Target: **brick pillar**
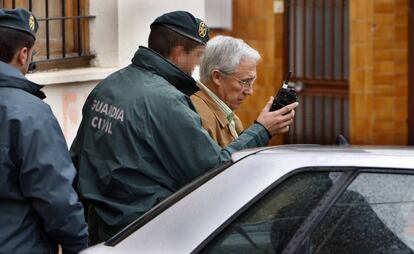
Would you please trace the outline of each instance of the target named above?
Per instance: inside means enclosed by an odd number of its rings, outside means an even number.
[[[408,0],[350,0],[350,135],[352,144],[407,144],[407,100],[408,78],[407,74],[408,66]]]

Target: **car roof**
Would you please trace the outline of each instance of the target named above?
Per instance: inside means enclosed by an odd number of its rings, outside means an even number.
[[[320,160],[324,160],[331,161],[333,157],[339,157],[343,156],[353,160],[364,159],[373,157],[398,158],[405,158],[409,160],[414,160],[414,147],[404,146],[349,146],[351,145],[343,146],[312,145],[314,144],[307,145],[303,144],[301,145],[284,145],[269,147],[248,149],[236,152],[232,154],[232,161],[235,162],[254,154],[265,155],[271,155],[276,160],[283,160],[284,157],[293,158],[316,157]]]
[[[414,149],[407,147],[388,147],[344,146],[297,145],[285,145],[281,146],[252,149],[237,152],[232,155],[233,164],[212,170],[191,184],[185,187],[168,198],[117,235],[104,244],[108,246],[115,246],[119,244],[119,248],[125,250],[139,242],[140,248],[145,249],[162,248],[146,237],[157,231],[157,241],[162,238],[166,246],[173,246],[178,249],[183,247],[191,249],[212,232],[217,225],[221,225],[232,214],[243,206],[257,194],[262,192],[277,180],[286,175],[298,169],[320,169],[320,167],[344,167],[344,170],[354,170],[346,167],[397,169],[409,169],[410,173],[414,172]],[[182,242],[178,244],[171,239],[171,232],[181,237],[183,235],[189,239],[189,233],[194,240]],[[198,220],[199,226],[197,232],[184,222],[189,220],[193,223]],[[130,241],[123,241],[128,235],[133,235]],[[180,230],[177,230],[172,221],[180,226]],[[214,213],[205,207],[214,207]],[[226,197],[231,197],[231,202],[227,201]],[[234,186],[243,186],[243,188],[234,188]],[[194,217],[201,218],[196,220],[190,219]],[[221,215],[226,212],[226,216]]]

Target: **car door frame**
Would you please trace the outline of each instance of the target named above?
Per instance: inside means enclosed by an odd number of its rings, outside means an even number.
[[[325,196],[330,195],[328,196],[339,197],[343,190],[348,186],[346,184],[356,169],[355,167],[347,166],[312,166],[308,167],[302,167],[292,171],[280,178],[270,185],[263,191],[257,195],[229,218],[226,222],[219,227],[207,238],[198,246],[194,249],[192,253],[198,253],[208,246],[208,244],[232,223],[257,202],[263,198],[267,194],[276,188],[283,182],[287,179],[297,174],[310,172],[314,173],[319,172],[343,172],[343,175],[336,181],[328,192]],[[325,203],[331,200],[323,198],[320,203],[316,206],[314,210],[326,209],[325,214],[329,209],[331,207],[326,207]],[[342,190],[339,194],[335,193]],[[309,216],[304,220],[306,221]],[[313,214],[313,211],[310,213]]]
[[[309,236],[318,225],[347,188],[357,177],[360,173],[373,173],[396,174],[414,175],[414,169],[361,167],[353,166],[314,166],[310,167],[305,167],[294,170],[280,178],[258,195],[244,206],[219,227],[196,248],[191,253],[199,253],[205,249],[217,236],[252,206],[288,178],[294,175],[307,172],[343,172],[340,178],[335,182],[331,188],[307,217],[298,229],[284,249],[282,254],[298,254]]]
[[[329,197],[330,193],[328,192],[326,196],[327,200],[321,204],[321,213],[317,213],[315,208],[305,220],[296,232],[287,245],[281,254],[299,254],[310,235],[313,231],[319,224],[324,218],[327,213],[340,197],[351,183],[362,173],[372,173],[393,174],[414,175],[413,169],[402,169],[362,167],[355,167],[351,175],[350,174],[343,184],[336,193],[332,193],[332,197]]]

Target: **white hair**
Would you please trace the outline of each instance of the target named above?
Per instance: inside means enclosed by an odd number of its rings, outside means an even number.
[[[241,39],[234,38],[229,36],[224,36],[218,35],[208,41],[205,50],[201,63],[200,68],[200,79],[204,82],[211,79],[211,74],[214,69],[217,69],[227,74],[233,73],[240,63],[241,59],[255,60],[255,62],[259,61],[261,57],[260,54]]]

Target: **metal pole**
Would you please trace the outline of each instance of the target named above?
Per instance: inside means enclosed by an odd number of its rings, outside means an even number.
[[[66,46],[65,29],[65,19],[62,19],[61,25],[62,39],[62,57],[65,58],[66,56]],[[66,15],[66,1],[64,0],[62,0],[62,17],[65,17]]]
[[[45,15],[46,19],[45,23],[46,27],[46,58],[49,59],[50,59],[50,43],[49,26],[49,19],[48,21],[49,15],[49,10],[48,5],[49,7],[49,1],[47,0],[45,0]]]
[[[79,17],[77,20],[77,26],[78,42],[78,55],[80,56],[82,55],[81,34],[81,20]],[[77,15],[80,16],[81,16],[81,1],[79,0],[77,2]]]

